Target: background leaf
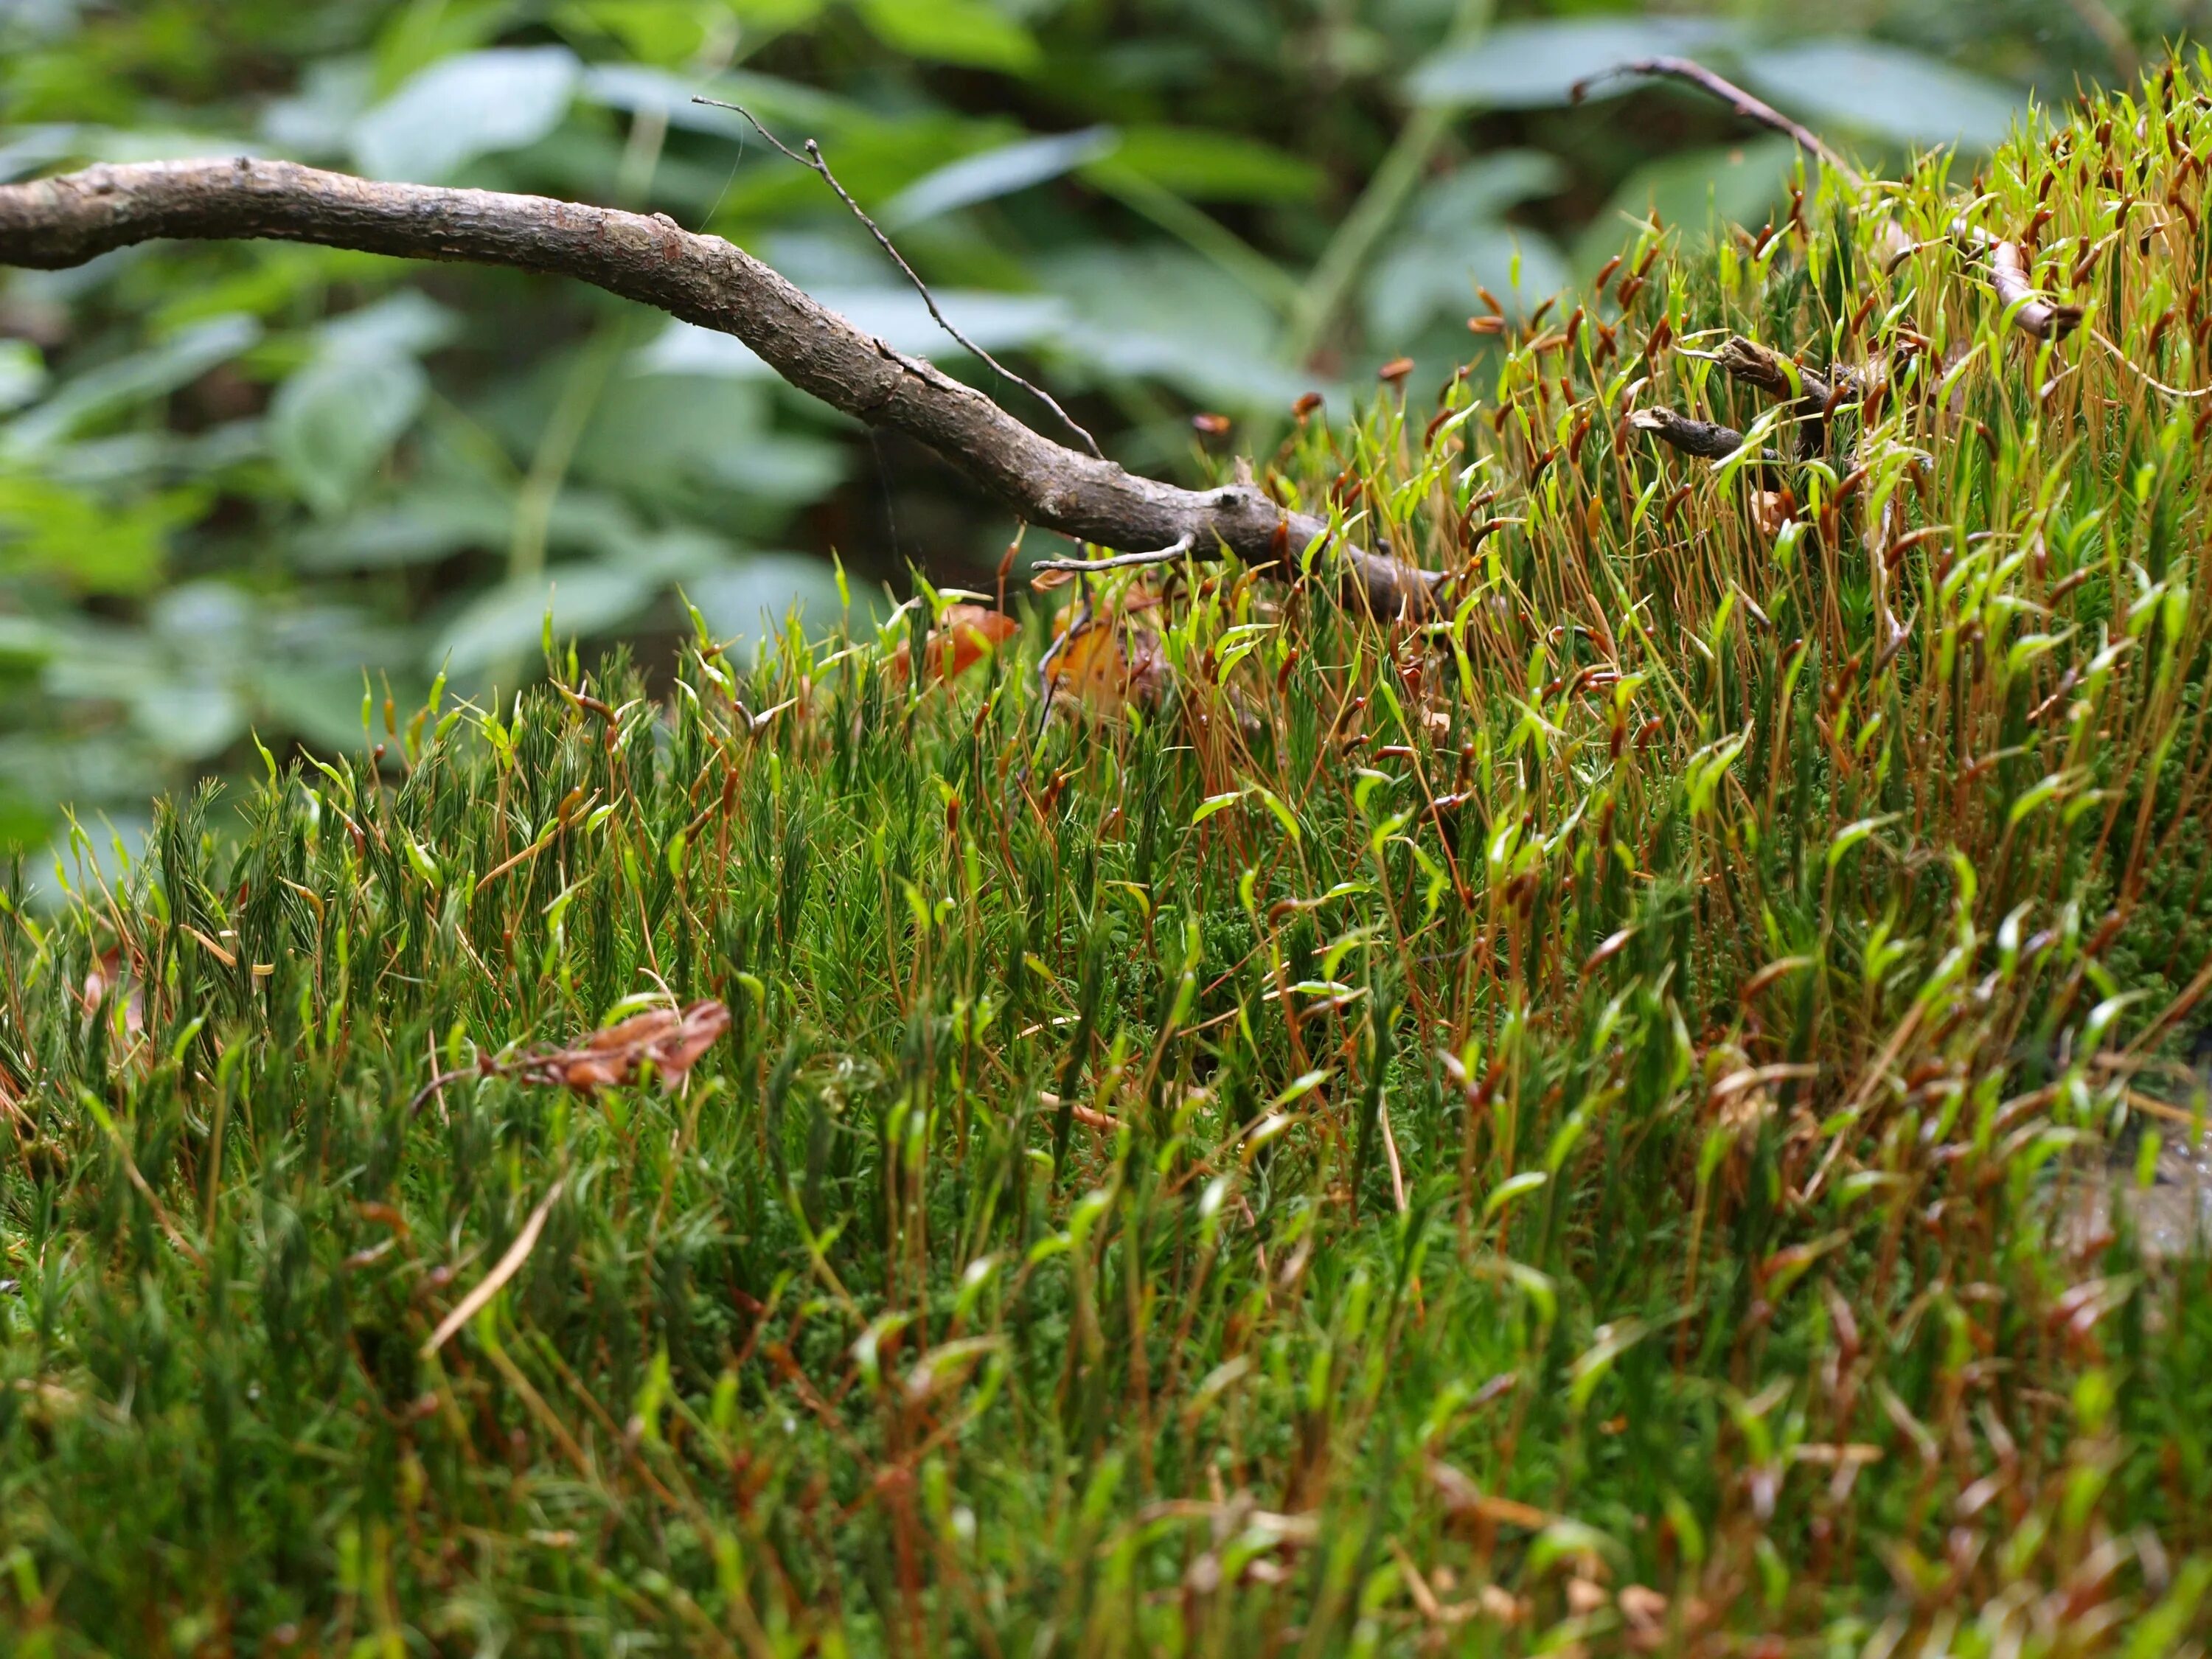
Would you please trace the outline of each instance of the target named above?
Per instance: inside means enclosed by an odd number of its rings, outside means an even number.
[[[1120,137],[1111,127],[1096,126],[1069,133],[1023,140],[969,156],[933,171],[905,189],[885,206],[880,217],[886,227],[899,228],[961,208],[1013,193],[1061,176],[1115,150]]]
[[[288,379],[271,404],[270,420],[271,449],[304,501],[325,518],[344,511],[414,417],[427,391],[428,379],[419,365],[404,356],[339,352],[319,356]]]
[[[1125,171],[1193,201],[1233,202],[1291,202],[1312,198],[1323,185],[1325,172],[1316,162],[1243,134],[1194,128],[1138,125],[1121,128],[1120,141],[1110,154],[1091,164],[1086,171]]]
[[[601,635],[635,617],[652,599],[658,583],[642,573],[593,563],[560,567],[543,578],[507,581],[471,600],[441,631],[424,660],[428,669],[449,666],[455,674],[473,674],[508,656],[537,652],[549,608],[556,639]]]
[[[1566,104],[1575,82],[1639,58],[1663,55],[1694,55],[1734,39],[1734,26],[1721,19],[1614,16],[1503,23],[1463,45],[1448,48],[1419,66],[1407,84],[1419,103],[1507,109],[1537,108]],[[1620,83],[1613,82],[1604,90],[1619,91]]]
[[[1825,39],[1770,46],[1744,53],[1741,68],[1753,87],[1802,119],[1838,133],[1863,132],[1905,147],[1956,143],[1979,150],[1992,148],[2027,111],[2026,100],[2015,89],[1987,77],[1904,48],[1864,40]]]
[[[422,70],[396,93],[363,114],[354,125],[351,145],[357,166],[372,178],[443,183],[478,156],[533,144],[550,134],[562,118],[577,84],[580,67],[573,53],[560,46],[490,48],[446,59]]]
[[[1036,43],[1026,29],[984,0],[861,0],[860,9],[871,29],[890,48],[920,58],[973,67],[1018,72],[1035,67],[1041,57]]]

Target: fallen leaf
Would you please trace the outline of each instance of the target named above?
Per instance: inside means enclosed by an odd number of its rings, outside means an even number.
[[[1096,714],[1115,714],[1131,703],[1149,704],[1157,701],[1167,684],[1167,668],[1159,634],[1133,614],[1158,605],[1158,595],[1134,590],[1109,607],[1074,617],[1065,612],[1055,626],[1056,641],[1046,669],[1048,687],[1054,699],[1074,702]]]
[[[1018,623],[1012,617],[989,607],[964,602],[948,605],[939,625],[930,632],[925,647],[925,658],[933,683],[956,678],[994,652],[1018,630]],[[895,674],[902,684],[909,672],[909,646],[902,641],[895,653]]]
[[[682,1009],[652,1009],[594,1033],[580,1048],[546,1055],[531,1070],[557,1074],[557,1080],[580,1093],[630,1083],[648,1063],[666,1088],[680,1088],[693,1065],[731,1023],[727,1006],[717,1000],[703,1000]]]
[[[1773,491],[1757,489],[1751,492],[1753,516],[1762,533],[1770,538],[1777,538],[1796,514],[1796,503],[1793,493],[1786,489]]]

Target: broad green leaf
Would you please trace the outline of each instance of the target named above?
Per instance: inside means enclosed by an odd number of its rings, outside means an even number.
[[[274,100],[264,110],[258,127],[262,137],[285,154],[318,161],[339,157],[349,152],[353,128],[374,99],[376,78],[374,64],[367,56],[317,58],[304,67],[297,89],[289,95]]]
[[[840,610],[834,572],[825,562],[795,555],[763,555],[752,557],[734,567],[684,583],[684,592],[720,640],[755,646],[780,631],[784,618],[795,608],[815,629],[833,623]]]
[[[1574,264],[1577,271],[1592,271],[1637,236],[1644,222],[1655,213],[1664,224],[1688,232],[1693,242],[1715,223],[1759,223],[1785,198],[1800,154],[1791,139],[1776,135],[1730,146],[1680,152],[1636,169],[1615,191],[1604,210],[1594,217],[1575,244]]]
[[[650,64],[680,64],[693,59],[699,52],[721,6],[706,7],[695,0],[568,0],[564,13],[615,38],[630,57]]]
[[[1718,18],[1591,17],[1502,24],[1465,44],[1448,48],[1419,65],[1408,88],[1417,103],[1495,108],[1537,108],[1566,104],[1574,82],[1636,58],[1668,54],[1698,54],[1730,40],[1735,26]],[[1617,93],[1628,83],[1615,81],[1597,90]]]
[[[566,114],[580,73],[578,60],[565,46],[497,47],[449,58],[426,67],[357,121],[352,133],[353,156],[365,175],[380,179],[442,183],[481,155],[527,147],[551,133]]]
[[[410,357],[339,353],[317,358],[288,379],[270,405],[270,447],[289,478],[311,507],[325,518],[335,517],[350,505],[421,406],[428,385],[422,369]]]
[[[1114,152],[1119,142],[1118,133],[1109,126],[1094,126],[1071,132],[1019,140],[965,157],[924,175],[886,204],[880,217],[892,228],[913,225],[950,211],[1019,191],[1060,177]]]
[[[58,631],[31,617],[0,614],[0,683],[21,679],[35,673],[64,647],[64,640]]]
[[[1036,41],[1025,28],[985,0],[860,0],[859,9],[868,27],[884,44],[900,52],[934,61],[1015,72],[1032,69],[1041,58]]]
[[[46,168],[82,152],[82,129],[71,123],[49,123],[15,128],[4,142],[0,142],[0,182],[11,181]]]
[[[584,100],[629,114],[658,116],[674,128],[757,143],[757,135],[742,114],[732,110],[692,102],[695,94],[721,97],[725,102],[748,101],[732,89],[702,84],[696,78],[645,64],[611,62],[589,64],[581,73],[576,94]],[[763,107],[755,109],[765,119],[775,118],[778,112]]]
[[[260,325],[249,316],[233,314],[207,319],[182,330],[163,342],[74,377],[8,425],[0,437],[0,452],[22,456],[35,453],[102,420],[174,391],[256,344],[263,336]]]
[[[955,326],[986,351],[1029,346],[1053,337],[1071,320],[1068,303],[1054,295],[932,289],[940,308]],[[814,296],[866,332],[904,353],[949,360],[967,355],[933,320],[920,295],[909,285],[861,288],[813,287]],[[775,373],[738,338],[682,322],[671,322],[637,357],[638,367],[659,374],[715,375],[742,379],[775,380]]]
[[[38,397],[45,388],[48,377],[42,356],[36,347],[26,341],[0,340],[0,413],[21,407]]]
[[[80,592],[124,593],[143,592],[159,580],[170,532],[204,511],[209,493],[203,486],[161,492],[135,499],[73,489],[33,473],[0,470],[0,574],[30,569]]]
[[[1048,287],[1062,295],[1073,318],[1054,336],[1054,346],[1109,379],[1158,380],[1209,407],[1235,410],[1285,407],[1306,390],[1328,391],[1327,383],[1280,359],[1273,325],[1243,285],[1208,261],[1179,249],[1157,246],[1146,248],[1092,247],[1039,263],[1039,275]]]
[[[206,761],[244,736],[247,721],[247,708],[235,690],[225,684],[204,680],[180,683],[157,681],[144,685],[132,703],[133,721],[162,753],[181,761]]]
[[[680,506],[723,520],[719,503],[732,494],[757,504],[797,505],[817,500],[833,489],[843,477],[847,452],[829,441],[793,432],[765,429],[755,390],[726,378],[700,375],[632,376],[615,382],[602,396],[575,453],[573,472],[578,480],[626,498],[656,514]]]
[[[508,501],[486,493],[416,489],[390,507],[356,512],[337,524],[317,527],[302,534],[294,557],[301,568],[310,571],[378,568],[432,562],[471,548],[502,548],[512,532],[512,508]]]
[[[550,607],[555,639],[601,634],[635,618],[652,599],[657,584],[637,572],[595,564],[556,567],[544,579],[503,583],[471,599],[441,631],[424,659],[433,668],[447,664],[456,676],[477,673],[507,658],[534,653]]]
[[[356,748],[362,738],[359,714],[362,688],[361,669],[364,661],[374,664],[385,659],[365,656],[356,645],[354,660],[319,664],[294,662],[257,665],[251,676],[256,707],[255,723],[264,737],[297,736],[332,752]]]
[[[1377,259],[1364,288],[1366,320],[1378,343],[1406,343],[1438,316],[1463,315],[1477,304],[1476,287],[1518,299],[1523,313],[1565,287],[1571,277],[1565,259],[1543,234],[1504,223],[1498,216],[1522,201],[1558,191],[1565,183],[1565,171],[1555,157],[1519,149],[1483,157],[1426,185],[1397,238]]]
[[[2026,96],[2015,88],[1905,48],[1871,40],[1830,39],[1799,42],[1746,52],[1741,65],[1753,88],[1820,129],[1863,131],[1905,147],[1957,143],[1971,149],[1988,149],[2002,141],[2013,122],[2027,114]]]
[[[380,299],[340,315],[323,324],[316,332],[320,351],[377,356],[391,354],[418,356],[450,344],[462,335],[465,326],[463,318],[415,288],[403,288]]]
[[[1102,173],[1121,169],[1192,201],[1294,202],[1313,199],[1323,184],[1322,170],[1312,161],[1244,135],[1207,129],[1141,125],[1121,128],[1120,143],[1108,157],[1091,164],[1085,171]]]

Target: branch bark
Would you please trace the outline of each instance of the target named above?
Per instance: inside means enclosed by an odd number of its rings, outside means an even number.
[[[867,336],[741,249],[719,237],[687,233],[672,219],[531,196],[370,181],[281,161],[239,159],[109,166],[0,188],[0,263],[42,269],[72,267],[118,247],[157,239],[276,239],[410,258],[500,265],[576,278],[692,324],[738,337],[787,381],[852,417],[918,439],[1024,520],[1077,538],[1120,549],[1152,549],[1185,539],[1201,550],[1223,546],[1254,567],[1282,567],[1329,535],[1323,520],[1286,511],[1249,483],[1194,492],[1144,477],[1048,440],[932,364]],[[1350,545],[1326,548],[1349,600],[1378,617],[1426,619],[1437,613],[1441,576]]]

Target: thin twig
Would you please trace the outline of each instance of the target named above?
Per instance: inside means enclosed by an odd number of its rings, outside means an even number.
[[[2125,367],[2153,389],[2169,396],[2186,400],[2212,396],[2212,386],[2191,390],[2172,386],[2156,379],[2130,358],[2122,348],[2100,331],[2092,328],[2089,332]]]
[[[803,155],[783,143],[744,106],[696,95],[690,101],[731,111],[741,114],[769,144],[790,160],[814,171],[825,181],[912,283],[940,328],[969,353],[1048,406],[1069,431],[1079,438],[1092,457],[1104,459],[1094,436],[1072,416],[1048,392],[1009,368],[955,327],[941,311],[927,285],[903,258],[888,236],[835,177],[816,139],[805,140]]]
[[[1042,742],[1054,707],[1052,669],[1057,659],[1077,635],[1089,626],[1093,617],[1092,593],[1087,577],[1079,574],[1079,604],[1068,626],[1041,655],[1036,670],[1038,684],[1039,720],[1035,741]]]
[[[1039,570],[1085,574],[1170,563],[1191,552],[1194,538],[1188,532],[1169,545],[1154,550],[1123,553],[1097,560],[1055,559],[1039,561],[1035,568]]]
[[[1581,103],[1589,88],[1601,82],[1620,76],[1638,76],[1683,80],[1728,104],[1736,114],[1789,137],[1856,188],[1863,187],[1866,179],[1818,135],[1696,61],[1670,55],[1635,59],[1581,79],[1570,88],[1572,101]]]

